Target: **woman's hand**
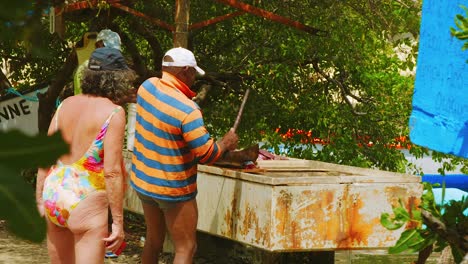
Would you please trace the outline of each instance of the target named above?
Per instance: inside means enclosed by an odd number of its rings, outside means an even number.
[[[44,217],[45,212],[44,214],[45,208],[44,210],[43,192],[44,185],[45,179],[47,176],[47,170],[42,168],[39,168],[37,173],[36,186],[36,203],[38,211],[40,215],[40,216]]]
[[[123,224],[119,224],[113,223],[112,226],[112,231],[109,237],[103,239],[106,245],[106,249],[111,251],[115,253],[119,248],[123,242],[125,237],[125,234],[123,228]]]

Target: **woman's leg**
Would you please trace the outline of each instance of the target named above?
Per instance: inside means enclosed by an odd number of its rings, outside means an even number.
[[[60,227],[51,222],[46,216],[47,226],[47,243],[48,253],[50,258],[51,264],[75,264],[74,237],[72,233],[68,228]]]
[[[74,239],[76,256],[76,264],[102,264],[104,261],[105,249],[105,245],[102,239],[108,236],[108,226],[107,222],[108,218],[108,205],[107,196],[105,192],[100,191],[92,193],[82,200],[72,212],[68,222],[69,228],[74,235]]]
[[[164,239],[165,239],[166,229],[163,212],[158,206],[142,201],[142,203],[146,225],[146,238],[142,254],[142,264],[149,264],[158,263],[158,259],[163,247]]]

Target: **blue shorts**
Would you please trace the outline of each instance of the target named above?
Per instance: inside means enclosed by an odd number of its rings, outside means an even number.
[[[162,210],[165,210],[173,208],[178,204],[175,202],[170,202],[154,198],[138,192],[136,192],[137,196],[139,197],[141,201],[147,204],[152,205],[158,207]]]

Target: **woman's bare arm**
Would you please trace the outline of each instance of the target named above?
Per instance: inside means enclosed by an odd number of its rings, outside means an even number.
[[[104,170],[106,186],[106,190],[112,217],[112,232],[109,237],[104,239],[108,244],[107,249],[113,251],[117,250],[124,239],[123,221],[124,177],[124,172],[122,168],[123,157],[122,153],[126,119],[124,110],[120,110],[119,112],[115,113],[109,125],[104,141]]]

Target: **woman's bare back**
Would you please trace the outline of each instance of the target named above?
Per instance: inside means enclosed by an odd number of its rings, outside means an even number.
[[[70,153],[61,157],[60,159],[63,164],[70,164],[75,162],[83,156],[90,146],[100,131],[102,126],[111,113],[117,106],[108,99],[100,97],[95,97],[84,95],[78,95],[67,98],[63,102],[61,108],[52,120],[49,132],[55,132],[55,126],[57,121],[57,127],[61,132],[64,139],[70,146]]]

